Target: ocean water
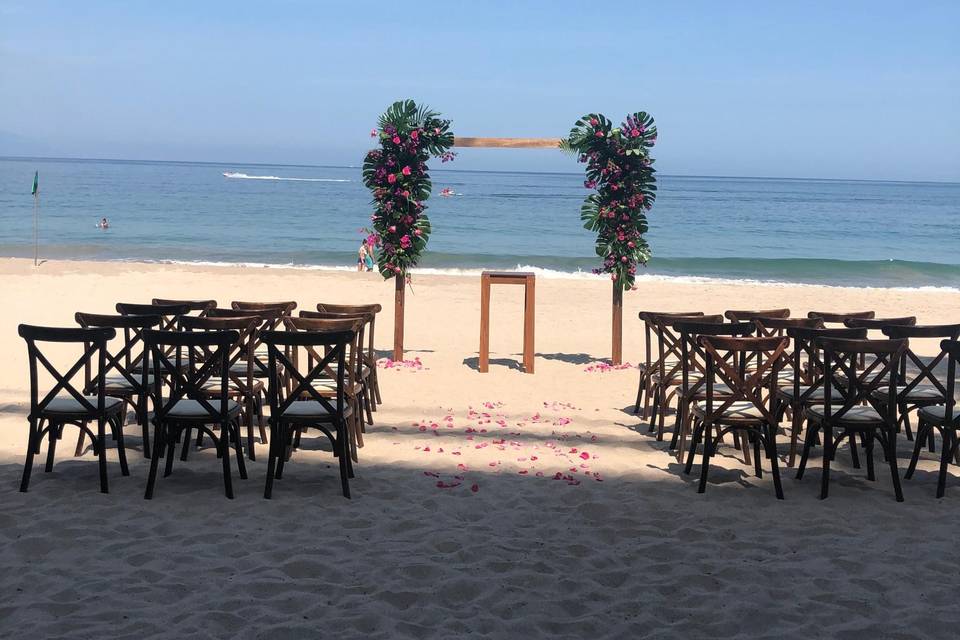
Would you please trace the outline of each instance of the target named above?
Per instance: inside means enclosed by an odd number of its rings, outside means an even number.
[[[357,167],[287,166],[165,162],[0,158],[0,256],[33,256],[33,198],[29,195],[34,171],[39,169],[41,190],[40,257],[58,259],[135,260],[347,268],[354,266],[362,228],[369,225],[370,199]],[[883,287],[960,287],[960,183],[932,183],[660,176],[657,202],[649,217],[653,258],[642,277],[708,278]],[[536,268],[549,277],[585,277],[600,260],[593,253],[594,234],[582,228],[578,210],[585,194],[581,173],[544,173],[459,171],[434,168],[434,195],[428,202],[433,234],[421,265],[424,269],[467,274],[482,268]],[[106,232],[95,227],[100,217],[108,217],[112,226]],[[457,192],[452,198],[436,195],[445,186]]]

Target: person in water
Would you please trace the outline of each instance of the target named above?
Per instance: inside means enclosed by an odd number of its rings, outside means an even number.
[[[104,216],[99,223],[97,225],[98,228],[103,229],[108,229],[110,225],[108,219]]]

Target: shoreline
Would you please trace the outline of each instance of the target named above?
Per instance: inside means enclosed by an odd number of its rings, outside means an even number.
[[[746,278],[732,278],[716,276],[650,274],[637,274],[637,286],[649,283],[708,284],[722,286],[759,286],[785,288],[795,287],[806,288],[848,289],[874,291],[920,292],[960,293],[960,283],[956,286],[940,285],[890,286],[839,284]],[[101,265],[152,265],[197,268],[230,269],[265,269],[280,271],[356,272],[356,265],[338,265],[294,263],[240,262],[161,259],[136,259],[120,258],[109,260],[78,258],[41,258],[40,266],[46,263],[58,263]],[[414,277],[435,276],[465,278],[478,278],[484,270],[511,271],[529,271],[544,279],[607,282],[609,277],[584,271],[565,271],[529,265],[518,264],[513,267],[421,267],[413,270]],[[32,262],[31,258],[15,256],[0,256],[0,261]],[[956,265],[942,265],[949,267]]]

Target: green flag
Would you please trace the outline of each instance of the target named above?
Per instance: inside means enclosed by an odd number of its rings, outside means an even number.
[[[39,190],[38,183],[38,171],[36,171],[33,183],[32,192],[30,193],[34,196],[36,196],[37,195]]]

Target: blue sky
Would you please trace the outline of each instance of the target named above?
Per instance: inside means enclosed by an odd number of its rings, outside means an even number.
[[[669,174],[769,176],[960,181],[960,2],[519,2],[218,2],[0,1],[0,154],[274,163],[359,164],[378,114],[393,100],[408,97],[424,101],[454,121],[454,131],[463,135],[563,136],[580,114],[599,110],[617,121],[629,111],[646,110],[655,116],[661,134],[656,152],[659,170]],[[579,171],[574,160],[552,151],[463,149],[453,168]]]

